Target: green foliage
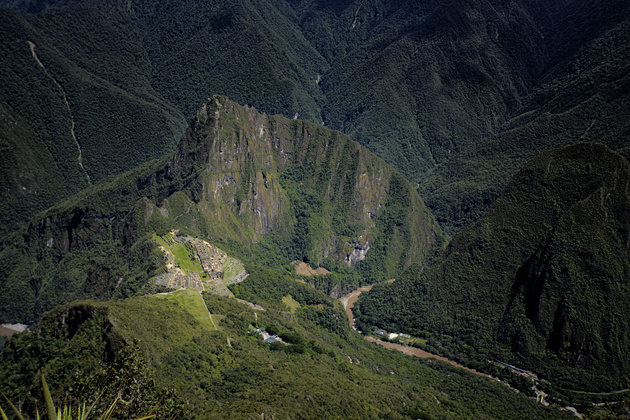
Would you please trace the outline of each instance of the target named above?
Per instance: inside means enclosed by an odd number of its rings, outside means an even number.
[[[297,260],[313,261],[315,265],[327,258],[340,267],[358,243],[366,248],[376,244],[365,260],[371,268],[363,281],[393,276],[416,259],[423,258],[442,233],[411,186],[377,158],[341,134],[306,122],[289,120],[280,116],[269,117],[215,95],[201,109],[173,155],[147,163],[125,174],[107,179],[35,217],[27,229],[2,243],[0,260],[7,262],[0,269],[0,283],[7,292],[0,297],[3,304],[0,317],[31,323],[56,305],[79,298],[123,298],[156,290],[147,280],[164,270],[163,258],[151,237],[178,228],[181,234],[209,238],[255,264],[278,268]],[[192,248],[174,248],[175,255],[184,270],[199,271]],[[329,278],[328,293],[360,283],[355,277],[342,274],[335,279]],[[285,162],[281,149],[294,156],[294,162]],[[282,148],[271,147],[271,138],[282,143]],[[226,150],[215,160],[213,148]],[[239,132],[238,145],[234,148],[234,134]],[[260,138],[261,127],[271,134]],[[234,173],[234,161],[243,162]],[[218,114],[220,124],[211,122]]]
[[[505,2],[491,7],[479,2],[71,2],[31,16],[0,9],[0,237],[18,228],[35,212],[95,182],[102,183],[33,219],[29,227],[5,237],[0,248],[0,319],[32,322],[55,305],[81,297],[122,298],[151,291],[147,282],[163,265],[149,236],[176,227],[183,232],[220,240],[253,261],[254,274],[234,290],[239,296],[279,310],[285,310],[280,299],[291,294],[302,306],[294,314],[266,315],[292,337],[306,337],[304,325],[290,325],[296,318],[335,341],[337,336],[351,340],[327,295],[342,293],[362,283],[399,278],[393,286],[379,285],[358,306],[360,326],[376,324],[426,334],[429,346],[440,346],[452,358],[469,359],[490,352],[515,354],[514,359],[575,387],[613,388],[619,378],[610,379],[614,369],[628,370],[624,281],[629,271],[624,245],[628,214],[621,189],[626,176],[612,171],[611,179],[620,182],[584,197],[574,192],[574,182],[591,189],[591,166],[550,162],[551,176],[543,182],[558,183],[539,194],[525,174],[506,195],[498,196],[507,181],[535,152],[588,139],[626,148],[629,6],[618,0],[603,5],[579,1],[542,7],[540,2]],[[429,249],[445,239],[407,181],[341,135],[306,123],[238,111],[222,119],[216,130],[211,105],[206,118],[196,118],[174,154],[119,177],[105,178],[172,150],[189,117],[210,91],[227,94],[270,113],[296,114],[351,134],[415,181],[450,234],[479,221],[499,196],[499,212],[457,237],[430,273],[415,265],[428,255],[435,262]],[[223,339],[232,349],[229,334],[241,334],[251,324],[252,312],[208,297],[224,313],[227,332],[213,332],[216,336],[179,335],[189,348],[161,354],[159,334],[145,318],[140,333],[158,349],[148,358],[157,363],[165,356],[172,365],[208,373],[202,347]],[[269,411],[280,399],[254,400],[248,376],[266,376],[254,365],[207,375],[218,383],[190,382],[190,396],[215,391],[220,402],[213,415]],[[334,269],[331,275],[307,280],[315,289],[298,282],[282,267],[295,259]],[[427,400],[408,399],[405,413],[382,409],[375,416],[437,417]],[[241,148],[249,153],[232,156],[240,168],[206,170],[212,157]],[[367,257],[351,273],[340,268],[352,250],[370,247]],[[314,356],[309,340],[285,348],[284,357]],[[439,415],[472,416],[472,412],[446,399]],[[266,133],[273,139],[272,153],[261,152],[254,139]],[[228,398],[218,382],[252,402],[247,408]],[[136,305],[161,318],[168,316],[142,299]],[[193,316],[179,311],[173,324],[183,320],[197,333]],[[518,192],[519,183],[535,190],[530,204]],[[262,351],[257,342],[235,341],[234,346]],[[218,199],[208,197],[222,184],[228,193]],[[46,9],[47,1],[30,2],[31,11]],[[258,226],[252,214],[271,207]],[[218,366],[229,366],[235,358],[212,360]],[[342,404],[332,408],[347,417]],[[207,139],[223,139],[211,147]]]
[[[348,325],[348,319],[343,308],[339,305],[335,305],[335,307],[317,307],[309,306],[299,310],[298,312],[298,316],[302,317],[331,332],[338,334],[342,337],[347,338],[350,332],[350,329]]]
[[[370,418],[406,418],[411,408],[416,407],[435,417],[469,418],[481,413],[492,418],[519,418],[524,415],[539,418],[566,418],[561,412],[547,409],[497,383],[459,370],[427,365],[421,361],[373,345],[351,331],[341,306],[308,306],[308,310],[295,316],[273,309],[281,304],[268,300],[266,310],[256,312],[232,298],[203,294],[210,312],[223,314],[220,331],[208,332],[185,310],[162,299],[146,297],[106,303],[86,303],[59,308],[45,316],[38,332],[15,335],[8,344],[10,351],[1,355],[0,383],[7,384],[6,375],[20,366],[37,365],[40,359],[35,349],[44,349],[43,343],[53,343],[58,349],[47,358],[45,373],[52,390],[70,385],[79,394],[119,388],[132,395],[122,398],[127,401],[147,401],[145,405],[129,405],[126,410],[152,408],[154,399],[166,395],[158,412],[171,415],[182,409],[186,417],[246,418],[264,412],[266,416],[287,417],[299,415],[310,418],[327,418],[334,416]],[[288,344],[278,344],[276,351],[265,344],[251,326],[254,322],[273,328]],[[86,345],[90,337],[96,338],[95,347],[73,356],[73,351]],[[69,371],[82,369],[62,379],[54,373],[62,366]],[[14,359],[15,350],[28,347],[29,351]],[[88,372],[87,363],[94,361],[96,367]],[[82,317],[67,316],[79,309]],[[66,328],[76,334],[60,334]],[[100,360],[99,353],[108,356]]]
[[[611,3],[596,12],[588,2],[576,2],[553,19],[559,22],[571,21],[565,27],[570,30],[555,33],[551,27],[548,36],[549,60],[555,64],[546,66],[551,70],[542,74],[541,82],[524,98],[511,119],[492,134],[477,140],[465,149],[460,150],[426,177],[419,180],[419,192],[446,232],[452,235],[480,220],[491,207],[509,181],[528,160],[545,150],[571,145],[577,142],[600,142],[617,151],[626,147],[628,128],[628,92],[624,87],[628,78],[628,61],[618,59],[629,55],[628,40],[629,34],[627,5],[620,3],[621,9]],[[568,10],[576,6],[574,13]]]
[[[27,221],[30,216],[88,185],[86,172],[93,183],[163,155],[173,150],[189,119],[204,100],[214,92],[227,94],[243,103],[253,104],[271,113],[299,114],[317,122],[321,121],[318,103],[322,93],[313,81],[327,66],[323,59],[310,47],[286,13],[273,4],[260,5],[245,1],[234,7],[229,3],[200,4],[190,1],[173,6],[144,1],[122,8],[115,0],[99,4],[87,1],[58,7],[40,14],[28,16],[0,9],[3,63],[0,67],[3,84],[0,90],[1,105],[10,119],[24,125],[17,130],[9,130],[10,150],[2,147],[3,161],[13,163],[4,169],[11,190],[3,189],[2,202],[21,203],[23,213],[13,211],[10,205],[2,206],[2,236]],[[71,136],[71,126],[81,149],[84,172],[79,165],[77,144]],[[33,41],[41,67],[31,54],[27,41]],[[170,52],[175,50],[187,60],[173,59]],[[30,179],[19,180],[20,171],[28,173]]]
[[[418,186],[447,232],[451,235],[480,219],[518,168],[539,151],[580,141],[603,141],[614,149],[625,148],[627,59],[628,6],[619,0],[599,6],[581,1],[558,5],[542,5],[537,1],[498,4],[490,9],[479,1],[369,4],[292,1],[285,3],[243,0],[236,5],[224,1],[202,4],[188,0],[176,5],[143,1],[129,6],[110,0],[97,4],[91,1],[59,5],[47,11],[48,1],[22,2],[19,10],[46,11],[31,16],[1,9],[2,55],[0,99],[3,165],[0,235],[11,232],[36,212],[89,185],[85,173],[94,182],[171,151],[193,112],[214,91],[272,114],[295,115],[345,132],[378,154]],[[338,235],[355,221],[342,220],[332,225]],[[82,152],[83,171],[78,163],[78,150],[70,131],[72,125]],[[236,203],[242,203],[248,188],[240,188]],[[31,54],[28,41],[33,42],[41,67]]]
[[[410,186],[401,175],[394,173],[389,183],[389,192],[384,208],[379,214],[376,220],[377,236],[374,244],[370,251],[370,256],[356,266],[359,274],[368,284],[392,278],[400,272],[400,262],[407,260],[407,248],[408,238],[414,227],[408,216],[412,206],[409,190]]]
[[[623,379],[630,367],[624,344],[620,346],[612,343],[630,343],[626,325],[627,293],[622,280],[630,270],[626,247],[628,220],[630,198],[625,187],[630,181],[630,167],[624,158],[603,145],[584,143],[543,153],[524,166],[504,191],[491,211],[478,223],[455,237],[432,270],[410,269],[394,284],[377,287],[359,301],[360,314],[357,324],[364,330],[376,324],[386,329],[407,331],[413,334],[426,330],[432,334],[427,344],[440,353],[464,362],[489,355],[531,370],[562,388],[608,392],[623,386]]]
[[[327,268],[336,270],[328,274],[308,277],[302,276],[300,279],[312,285],[318,290],[329,296],[341,296],[355,290],[366,282],[366,279],[362,278],[357,270],[346,267],[330,266]]]
[[[229,287],[236,297],[244,300],[263,305],[277,305],[285,295],[291,295],[293,299],[303,305],[317,305],[321,304],[329,306],[333,306],[332,299],[311,287],[294,279],[288,273],[255,265],[246,265],[246,269],[249,274],[246,280],[240,283],[232,285]]]
[[[186,408],[183,400],[174,391],[161,389],[157,386],[153,378],[155,374],[138,355],[125,347],[116,357],[114,361],[98,370],[88,377],[80,379],[71,392],[75,397],[88,401],[94,401],[94,412],[108,412],[107,400],[113,397],[121,400],[120,404],[113,403],[116,407],[114,418],[126,419],[137,418],[147,413],[152,413],[154,418],[170,419],[180,417]]]
[[[46,413],[48,420],[82,420],[95,419],[102,420],[135,418],[137,420],[143,420],[153,418],[175,418],[180,414],[182,409],[181,402],[177,402],[174,395],[162,395],[157,401],[154,395],[156,391],[152,379],[147,377],[146,370],[139,367],[140,360],[129,353],[118,358],[113,365],[89,378],[79,385],[80,392],[77,399],[84,402],[78,404],[75,408],[68,401],[64,402],[63,408],[55,408],[51,393],[44,376],[40,371],[41,389],[45,399]],[[17,418],[23,420],[25,415],[5,396],[7,402]],[[0,413],[4,420],[8,419],[0,407]],[[112,403],[105,402],[103,398],[113,398]],[[38,420],[40,416],[37,408],[34,415]],[[91,406],[87,407],[86,400],[90,401]],[[124,357],[125,362],[119,361]]]
[[[162,390],[156,386],[144,361],[128,349],[122,348],[120,353],[115,351],[119,338],[99,329],[107,324],[104,309],[81,304],[59,309],[44,320],[40,327],[40,335],[25,333],[17,335],[11,339],[1,356],[0,375],[3,390],[11,401],[17,401],[26,415],[31,416],[36,412],[37,401],[45,400],[49,412],[54,411],[53,400],[66,401],[61,412],[72,409],[73,405],[78,402],[77,409],[85,403],[91,405],[89,412],[97,417],[110,418],[115,407],[115,418],[134,418],[152,411],[159,414],[157,418],[171,418],[182,410],[182,403],[175,394]],[[40,386],[40,367],[51,384],[50,392]]]

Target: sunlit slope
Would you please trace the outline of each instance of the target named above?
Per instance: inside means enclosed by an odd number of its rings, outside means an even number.
[[[391,167],[343,134],[308,122],[263,114],[219,96],[209,98],[193,120],[173,154],[141,166],[121,176],[111,178],[36,216],[22,233],[7,237],[0,252],[3,294],[3,318],[31,320],[60,303],[83,296],[122,297],[147,291],[148,280],[162,269],[164,254],[158,250],[152,235],[164,236],[172,229],[179,229],[182,235],[197,236],[265,265],[278,266],[299,260],[339,267],[356,266],[365,282],[392,278],[407,266],[424,258],[443,243],[444,236],[412,186]]]

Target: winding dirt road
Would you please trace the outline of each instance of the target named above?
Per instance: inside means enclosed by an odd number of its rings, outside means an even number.
[[[365,339],[380,345],[386,348],[396,350],[408,355],[424,358],[431,358],[442,361],[476,374],[487,377],[487,375],[481,373],[468,368],[444,357],[436,355],[414,347],[383,341],[372,337],[366,336]],[[354,318],[352,310],[353,307],[362,292],[372,290],[370,289],[374,286],[370,285],[358,289],[340,298],[340,300],[343,304],[345,309],[351,326],[354,326]]]

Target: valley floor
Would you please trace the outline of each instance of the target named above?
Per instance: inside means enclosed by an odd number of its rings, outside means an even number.
[[[468,368],[444,357],[436,355],[421,349],[414,347],[385,341],[369,336],[365,336],[365,339],[380,345],[386,348],[397,350],[405,354],[422,358],[431,358],[445,362],[459,368],[461,368],[476,374],[489,377],[489,376]],[[347,314],[349,321],[351,327],[356,330],[356,326],[354,324],[354,316],[352,309],[359,297],[363,292],[371,290],[374,285],[368,285],[360,288],[344,296],[339,299],[343,304]]]

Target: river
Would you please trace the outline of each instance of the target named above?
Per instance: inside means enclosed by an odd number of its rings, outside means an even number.
[[[405,354],[423,358],[433,358],[437,360],[443,361],[456,367],[461,368],[473,373],[487,377],[489,376],[468,368],[444,357],[437,355],[431,353],[415,347],[383,341],[373,337],[365,336],[364,338],[369,341],[373,342],[389,349],[395,349]],[[365,291],[369,291],[374,286],[370,285],[358,289],[344,296],[339,299],[343,304],[349,320],[350,326],[354,327],[354,317],[352,309],[361,294]]]

